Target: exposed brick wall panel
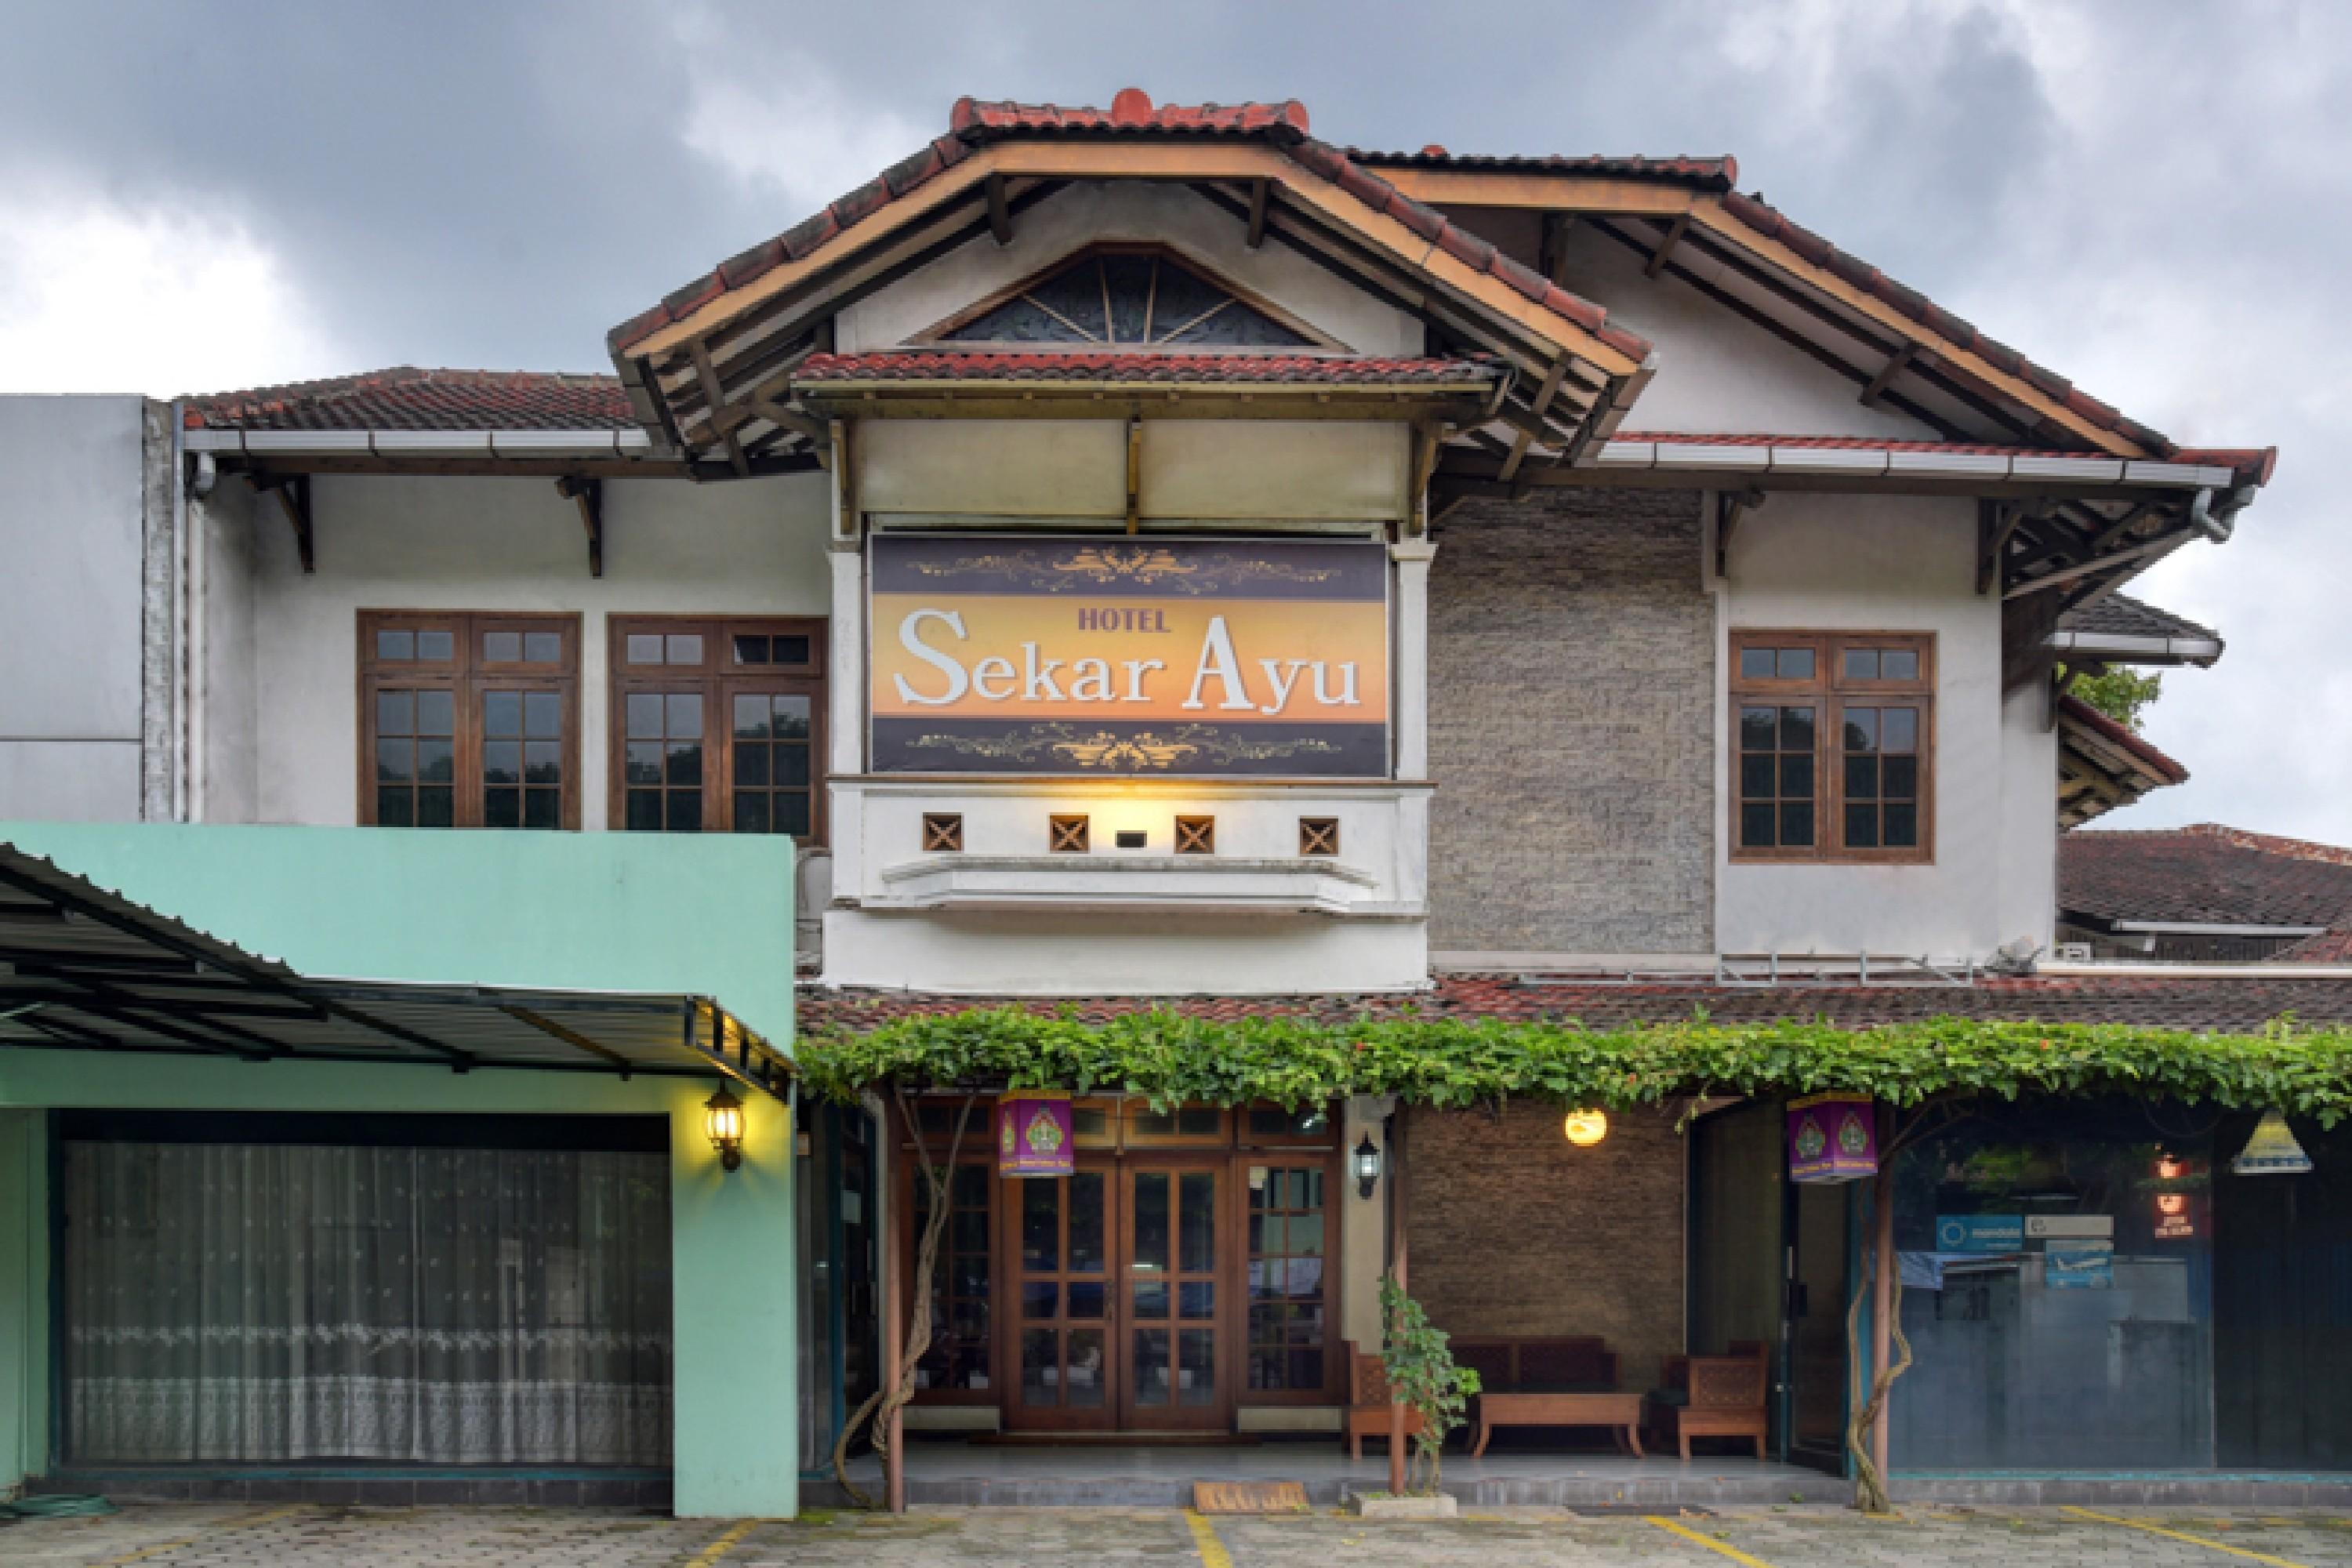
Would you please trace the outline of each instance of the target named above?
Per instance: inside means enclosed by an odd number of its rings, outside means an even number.
[[[1469,501],[1446,519],[1432,571],[1430,595],[1431,760],[1436,790],[1430,829],[1432,946],[1440,950],[1609,953],[1711,952],[1716,760],[1713,754],[1714,604],[1700,582],[1700,504],[1696,491],[1554,489],[1520,502]]]
[[[1412,1113],[1409,1126],[1409,1286],[1437,1326],[1454,1335],[1600,1335],[1618,1353],[1621,1386],[1636,1391],[1656,1386],[1662,1357],[1683,1352],[1685,1148],[1672,1112],[1654,1110],[1612,1114],[1608,1137],[1593,1148],[1577,1149],[1564,1141],[1559,1110],[1530,1103],[1507,1107],[1499,1123],[1483,1110]]]

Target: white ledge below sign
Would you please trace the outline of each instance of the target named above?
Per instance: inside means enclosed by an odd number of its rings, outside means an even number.
[[[894,864],[880,871],[887,894],[861,900],[866,910],[1089,910],[1322,915],[1360,919],[1421,920],[1425,907],[1377,900],[1378,881],[1370,874],[1338,861],[1097,853],[1017,857],[937,855]]]

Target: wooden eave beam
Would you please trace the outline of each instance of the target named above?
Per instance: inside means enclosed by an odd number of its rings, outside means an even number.
[[[602,514],[602,480],[593,475],[567,475],[555,481],[558,494],[577,502],[586,537],[589,564],[592,577],[604,577],[604,521]]]
[[[1549,409],[1569,368],[1569,356],[1563,353],[1555,360],[1530,402],[1530,408],[1537,421],[1537,428],[1541,428]],[[1517,474],[1535,438],[1536,430],[1522,426],[1497,477],[1503,482],[1510,482]]]
[[[315,538],[310,482],[308,471],[282,471],[254,474],[251,480],[256,489],[274,492],[289,521],[295,537],[301,571],[307,574],[315,573]]]
[[[1754,488],[1737,491],[1725,490],[1717,493],[1717,512],[1715,542],[1715,574],[1718,581],[1727,576],[1728,546],[1740,521],[1747,511],[1760,508],[1769,499],[1764,491]]]
[[[2002,561],[2011,539],[2024,520],[2024,507],[2015,504],[2006,505],[1989,499],[1979,501],[1979,559],[1975,590],[1981,596],[2002,584]]]
[[[1266,179],[1259,178],[1250,181],[1249,214],[1245,245],[1246,248],[1256,250],[1262,247],[1265,240],[1270,186]]]
[[[1906,342],[1900,345],[1868,383],[1860,396],[1859,401],[1864,406],[1876,408],[1894,382],[1908,366],[1917,351],[1916,343]]]
[[[1644,276],[1651,279],[1657,278],[1689,228],[1692,214],[1686,209],[1675,216],[1644,266]]]
[[[991,233],[999,247],[1010,245],[1014,236],[1006,198],[1005,179],[1002,174],[991,174],[986,179],[984,185],[988,221]]]
[[[694,370],[701,389],[706,407],[715,412],[726,404],[722,384],[713,364],[705,340],[690,339],[689,346]],[[748,460],[732,430],[721,430],[719,436],[730,465],[739,478],[750,478]]]
[[[1580,220],[1575,213],[1549,211],[1541,215],[1538,269],[1553,286],[1565,287],[1565,267],[1567,240]]]

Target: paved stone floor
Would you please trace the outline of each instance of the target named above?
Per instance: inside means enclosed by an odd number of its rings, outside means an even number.
[[[1914,1509],[1899,1521],[1871,1521],[1836,1508],[1753,1507],[1669,1519],[1578,1516],[1549,1509],[1475,1510],[1451,1523],[1372,1524],[1326,1510],[1297,1518],[1204,1518],[1177,1510],[936,1509],[895,1518],[842,1513],[770,1522],[683,1521],[617,1511],[481,1509],[383,1510],[176,1504],[131,1507],[110,1518],[0,1523],[0,1563],[10,1568],[601,1568],[856,1564],[862,1568],[1081,1568],[1101,1563],[1152,1563],[1208,1568],[1343,1568],[1347,1564],[1469,1564],[1495,1568],[1640,1564],[1646,1568],[1892,1568],[1919,1564],[1975,1568],[2223,1568],[2251,1562],[2288,1568],[2352,1568],[2352,1514],[2216,1510]]]

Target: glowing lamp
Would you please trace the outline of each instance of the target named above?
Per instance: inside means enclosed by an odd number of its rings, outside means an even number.
[[[1596,1146],[1606,1137],[1609,1124],[1604,1111],[1595,1109],[1581,1109],[1570,1111],[1563,1123],[1564,1135],[1570,1144],[1580,1148]]]
[[[1368,1199],[1371,1197],[1381,1172],[1382,1154],[1366,1132],[1352,1155],[1352,1166],[1358,1184],[1360,1198]]]
[[[719,1158],[723,1171],[731,1173],[740,1168],[745,1125],[743,1104],[723,1081],[712,1097],[705,1102],[705,1131]]]

